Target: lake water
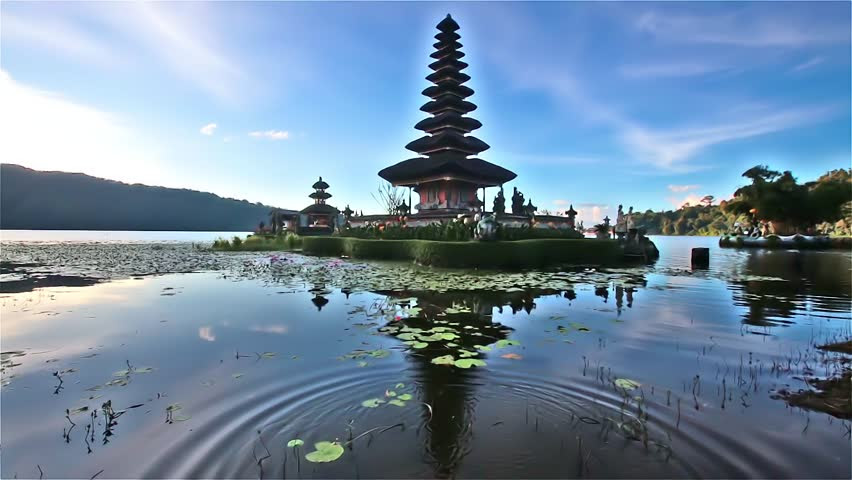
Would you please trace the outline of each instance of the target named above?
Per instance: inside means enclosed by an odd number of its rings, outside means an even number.
[[[849,355],[817,349],[820,345],[849,340],[852,333],[851,254],[843,251],[811,252],[718,249],[716,237],[657,237],[661,258],[655,265],[602,270],[572,269],[532,272],[484,272],[429,269],[403,264],[305,257],[292,253],[212,253],[192,245],[224,235],[131,233],[2,232],[0,248],[2,367],[2,478],[137,478],[407,478],[724,477],[851,478],[849,414],[790,406],[789,396],[819,379],[843,376],[851,364]],[[309,462],[317,442],[338,442],[344,453],[333,462]],[[691,247],[711,247],[710,269],[693,271],[688,263]],[[287,447],[296,438],[305,445]]]

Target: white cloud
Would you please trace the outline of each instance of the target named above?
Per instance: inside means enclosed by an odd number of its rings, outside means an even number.
[[[140,133],[118,116],[75,102],[55,93],[41,90],[16,82],[7,72],[0,70],[0,129],[0,157],[4,162],[21,164],[34,169],[67,171],[70,165],[76,171],[113,179],[158,184],[162,183],[162,170],[157,153],[150,150],[152,143],[140,138]]]
[[[662,39],[670,40],[677,43],[700,43],[749,47],[788,47],[792,48],[823,44],[845,43],[849,41],[849,32],[832,25],[818,25],[797,16],[747,15],[726,14],[722,15],[699,15],[671,14],[648,10],[636,19],[634,26],[640,31],[648,33]]]
[[[269,130],[265,131],[254,131],[247,134],[252,137],[259,138],[265,138],[273,140],[283,140],[288,139],[290,135],[288,131],[278,130]]]
[[[569,201],[567,200],[561,199],[557,199],[553,201],[553,203],[554,205],[563,207],[569,205]]]
[[[582,220],[587,227],[593,224],[602,223],[605,216],[607,216],[610,209],[608,205],[604,204],[585,203],[581,204],[578,204],[575,209],[577,212],[577,221]]]
[[[668,185],[668,189],[673,192],[678,193],[686,192],[686,191],[698,189],[701,186],[697,185],[670,185],[672,184]]]
[[[214,134],[215,129],[217,128],[217,124],[213,123],[211,123],[204,126],[200,129],[200,133],[204,135],[210,136]]]
[[[793,67],[791,71],[793,72],[797,72],[809,69],[821,64],[825,61],[825,57],[818,56],[810,59]]]
[[[684,197],[668,197],[667,200],[676,209],[688,204],[691,206],[699,205],[704,195],[690,194]]]

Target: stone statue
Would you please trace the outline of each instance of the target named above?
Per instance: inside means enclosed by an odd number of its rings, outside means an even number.
[[[531,199],[529,199],[527,204],[523,208],[523,214],[527,216],[532,217],[537,209],[538,208],[531,203]]]
[[[410,208],[405,201],[404,199],[403,201],[397,208],[398,214],[402,216],[404,216],[408,214],[410,210]]]
[[[474,231],[474,235],[477,240],[486,241],[494,240],[496,236],[497,223],[495,216],[486,214],[477,223]]]
[[[626,218],[627,229],[628,231],[635,228],[635,223],[633,217],[633,207],[631,206],[628,211]]]
[[[502,186],[501,185],[499,192],[495,197],[493,203],[493,213],[496,215],[501,215],[505,213],[505,199]]]
[[[512,215],[524,215],[524,195],[514,186],[514,192],[512,198]]]
[[[615,232],[619,240],[623,239],[626,234],[627,230],[627,224],[622,205],[619,205],[617,215],[615,228]]]

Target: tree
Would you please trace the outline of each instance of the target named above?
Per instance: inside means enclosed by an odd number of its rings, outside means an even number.
[[[370,193],[373,198],[389,215],[393,215],[397,213],[399,208],[403,203],[405,198],[405,191],[394,186],[388,182],[382,182],[375,193]]]
[[[836,221],[843,217],[842,204],[852,200],[852,179],[849,171],[842,169],[830,172],[813,182],[798,184],[796,179],[790,171],[780,173],[765,166],[756,166],[743,173],[743,177],[750,179],[752,184],[737,189],[733,200],[725,205],[725,211],[734,215],[747,214],[754,220],[762,220],[787,224],[791,229],[804,230],[824,221]]]
[[[715,198],[713,195],[705,195],[700,201],[700,203],[707,207],[711,206]]]

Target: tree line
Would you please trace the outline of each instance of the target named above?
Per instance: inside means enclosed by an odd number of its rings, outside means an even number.
[[[715,236],[732,232],[736,226],[747,229],[767,222],[778,234],[805,233],[822,233],[834,235],[852,235],[852,174],[850,169],[831,170],[814,181],[799,183],[790,171],[775,171],[766,166],[760,165],[749,169],[742,175],[751,182],[737,189],[732,199],[713,205],[714,197],[706,195],[698,205],[686,204],[676,210],[656,212],[648,210],[643,213],[634,213],[635,223],[647,228],[648,234],[669,235],[700,235]]]

